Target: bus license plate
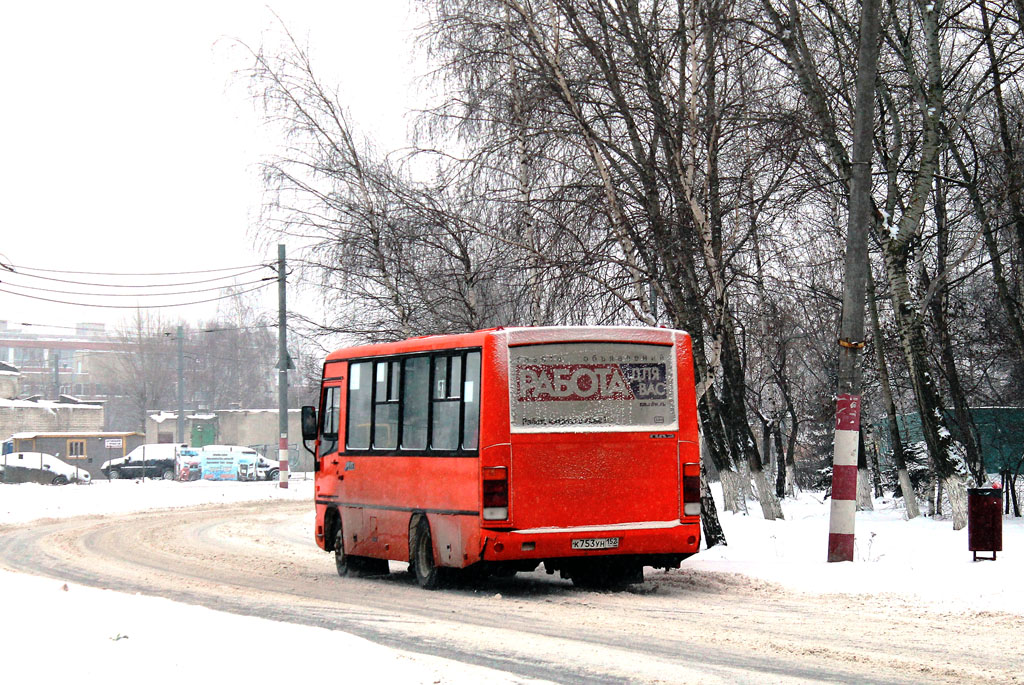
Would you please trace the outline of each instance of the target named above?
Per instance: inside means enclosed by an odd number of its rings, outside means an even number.
[[[571,548],[575,550],[586,550],[613,549],[619,547],[620,538],[589,538],[585,539],[571,539]]]

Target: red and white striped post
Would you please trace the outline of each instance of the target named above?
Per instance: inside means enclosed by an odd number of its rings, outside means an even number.
[[[288,438],[286,433],[280,437],[279,444],[279,487],[288,489],[289,473],[288,458],[289,454],[288,447]]]
[[[828,562],[853,561],[858,468],[857,464],[860,423],[861,399],[858,395],[842,394],[837,397],[831,508],[828,547]]]

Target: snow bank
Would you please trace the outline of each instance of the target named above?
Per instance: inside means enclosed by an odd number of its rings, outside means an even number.
[[[855,561],[851,563],[826,563],[830,502],[813,493],[803,493],[796,499],[783,500],[784,520],[765,522],[756,503],[750,503],[748,516],[719,511],[729,546],[703,550],[683,566],[713,572],[733,572],[777,583],[795,590],[816,593],[891,594],[917,598],[937,611],[1001,611],[1024,614],[1024,594],[1021,590],[1021,580],[1024,576],[1024,518],[1003,517],[1003,552],[998,552],[996,561],[973,561],[973,554],[968,551],[968,530],[953,531],[951,520],[920,517],[907,522],[901,501],[883,498],[875,500],[875,510],[856,513]],[[716,502],[721,502],[721,489],[713,486]]]

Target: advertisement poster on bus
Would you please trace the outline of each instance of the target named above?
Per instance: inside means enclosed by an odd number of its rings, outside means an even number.
[[[628,343],[560,343],[510,348],[510,399],[513,429],[521,431],[548,430],[559,427],[572,430],[601,429],[641,430],[651,428],[674,430],[677,422],[673,348],[668,346]]]

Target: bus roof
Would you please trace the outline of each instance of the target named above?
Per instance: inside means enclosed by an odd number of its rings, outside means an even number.
[[[415,337],[401,341],[364,345],[339,349],[328,355],[326,362],[370,356],[382,356],[424,351],[482,346],[487,337],[505,337],[509,345],[533,344],[559,342],[614,341],[645,342],[655,344],[673,344],[678,337],[688,335],[682,331],[664,328],[612,326],[552,326],[548,327],[518,327],[485,329],[469,333]]]

